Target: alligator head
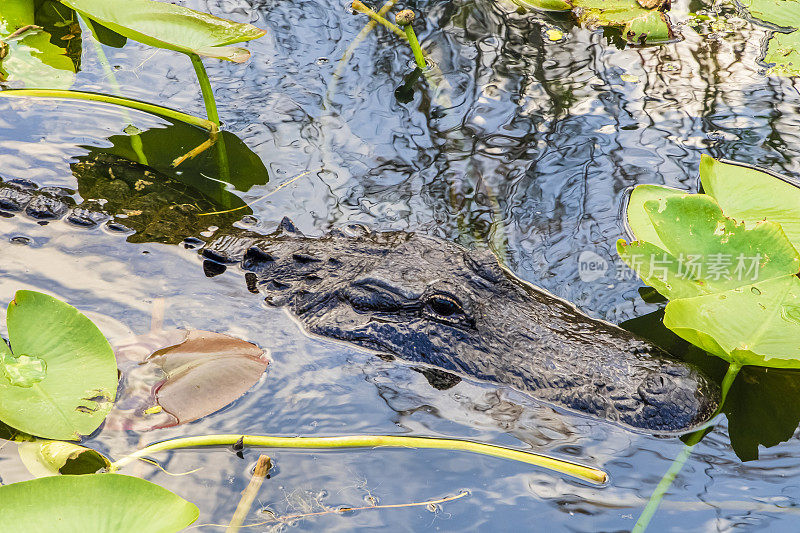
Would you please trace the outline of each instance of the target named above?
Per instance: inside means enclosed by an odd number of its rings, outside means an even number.
[[[467,250],[454,243],[419,234],[399,232],[373,232],[361,226],[351,226],[316,239],[302,236],[286,218],[274,235],[239,234],[223,236],[203,250],[206,257],[218,263],[239,262],[248,273],[251,289],[260,291],[271,305],[288,306],[310,332],[466,375],[507,385],[541,400],[655,433],[689,430],[709,418],[718,406],[719,389],[695,368],[672,359],[655,346],[611,324],[588,317],[569,304],[525,282],[500,266],[491,251]]]

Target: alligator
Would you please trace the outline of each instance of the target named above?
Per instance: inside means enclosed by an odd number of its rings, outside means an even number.
[[[467,249],[455,243],[419,233],[395,231],[375,231],[354,223],[315,238],[303,235],[285,218],[274,233],[264,234],[233,226],[219,231],[210,243],[191,236],[183,242],[203,255],[206,275],[215,276],[234,264],[243,270],[248,290],[262,294],[270,305],[288,308],[309,333],[343,341],[371,350],[424,365],[432,376],[437,369],[506,386],[551,404],[602,418],[641,431],[658,434],[689,431],[715,414],[720,398],[719,387],[691,365],[674,359],[655,345],[612,324],[589,317],[565,301],[516,277],[488,249]],[[108,229],[130,233],[112,214],[101,210],[109,204],[77,205],[68,191],[40,188],[23,180],[0,181],[0,216],[23,213],[44,223],[62,218],[71,224],[87,228],[105,224]]]

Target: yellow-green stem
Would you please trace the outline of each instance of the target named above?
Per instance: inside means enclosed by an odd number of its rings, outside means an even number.
[[[357,11],[362,13],[368,16],[388,29],[404,40],[408,40],[406,33],[400,28],[363,4],[360,0],[354,0],[352,3],[352,8]]]
[[[90,101],[94,101],[134,109],[167,118],[183,122],[209,131],[215,137],[219,129],[217,125],[210,121],[199,117],[161,106],[127,98],[114,96],[98,93],[68,90],[46,89],[11,89],[0,91],[0,97],[30,97],[55,98]]]
[[[192,62],[200,87],[208,119],[220,127],[220,122],[213,92],[208,76],[201,59],[197,54],[188,54]],[[227,153],[224,138],[220,136],[216,145],[216,151],[218,167],[220,171],[220,179],[225,182],[229,181],[230,174]]]
[[[220,123],[212,88],[208,76],[201,59],[197,54],[188,54],[191,60],[200,86],[203,99],[207,114],[209,120],[213,122],[220,128]]]
[[[137,451],[111,464],[109,471],[114,472],[128,464],[156,452],[185,448],[209,446],[230,446],[240,441],[246,447],[328,449],[335,448],[382,447],[409,448],[440,449],[455,451],[465,451],[532,464],[578,478],[591,483],[601,484],[607,481],[607,474],[600,470],[530,452],[493,445],[457,439],[377,435],[326,437],[280,437],[232,434],[221,434],[173,439],[153,444]]]
[[[413,53],[417,67],[424,71],[427,69],[427,64],[412,26],[412,24],[407,24],[404,29],[410,47]]]

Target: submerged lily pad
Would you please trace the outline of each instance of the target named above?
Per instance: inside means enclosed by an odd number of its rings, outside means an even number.
[[[190,422],[215,412],[237,399],[257,383],[267,367],[266,353],[254,344],[223,334],[201,331],[172,330],[137,337],[128,343],[118,346],[116,350],[119,366],[123,373],[123,390],[113,411],[109,414],[106,428],[144,430],[167,427]]]
[[[100,474],[83,476],[61,476],[47,477],[0,486],[0,522],[10,529],[22,531],[73,533],[174,533],[192,524],[200,514],[197,507],[169,491],[143,479],[116,474]]]
[[[107,0],[60,0],[65,4],[86,17],[127,38],[155,47],[178,51],[183,53],[223,59],[240,63],[249,59],[250,53],[247,49],[227,45],[261,38],[266,32],[249,24],[239,23],[216,17],[212,15],[169,3],[150,0],[127,0],[119,2],[111,2]]]
[[[66,49],[52,44],[50,34],[35,24],[33,0],[3,0],[0,16],[0,81],[17,81],[29,87],[59,89],[69,88],[74,80],[74,64],[66,54]]]
[[[64,440],[76,440],[98,428],[111,408],[116,395],[117,371],[113,350],[98,328],[75,308],[53,297],[33,291],[18,291],[7,312],[7,327],[11,348],[0,341],[0,420],[21,431],[39,437]]]

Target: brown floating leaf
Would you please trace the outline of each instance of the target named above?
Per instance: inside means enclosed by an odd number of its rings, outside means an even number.
[[[115,349],[119,369],[123,374],[121,382],[123,387],[115,407],[106,419],[106,428],[143,431],[191,422],[221,409],[241,396],[257,382],[267,367],[267,353],[254,344],[224,334],[195,330],[171,330],[139,336]]]

